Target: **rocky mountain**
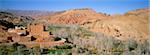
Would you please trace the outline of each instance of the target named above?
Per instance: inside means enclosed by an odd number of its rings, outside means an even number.
[[[51,17],[52,18],[48,21],[51,23],[58,24],[79,24],[90,23],[88,22],[93,21],[101,19],[107,19],[110,17],[103,14],[100,14],[89,8],[84,8],[82,9],[75,9],[66,11],[62,13],[57,14]]]
[[[131,38],[135,38],[137,40],[141,41],[143,39],[148,38],[149,34],[149,29],[148,27],[149,21],[148,21],[150,13],[149,10],[149,8],[144,8],[146,9],[140,9],[133,11],[128,12],[123,15],[116,15],[110,16],[102,14],[96,13],[94,10],[90,9],[77,9],[69,10],[59,14],[52,16],[50,20],[49,18],[49,23],[58,24],[76,24],[88,29],[88,30],[99,33],[102,33],[108,36],[112,36],[118,39],[123,40],[127,40]]]

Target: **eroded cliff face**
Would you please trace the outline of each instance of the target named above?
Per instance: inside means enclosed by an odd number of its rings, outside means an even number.
[[[51,18],[49,22],[51,23],[58,24],[81,24],[85,22],[86,21],[91,21],[97,19],[105,19],[107,16],[103,14],[99,14],[94,11],[91,9],[76,9],[72,10],[69,10],[60,14],[58,14],[52,17]]]
[[[86,28],[91,31],[98,33],[102,33],[106,35],[114,37],[120,40],[127,40],[131,38],[133,38],[140,41],[143,39],[149,39],[149,17],[150,13],[148,8],[144,8],[146,9],[141,9],[133,11],[127,12],[126,14],[122,15],[116,15],[110,16],[102,14],[97,13],[94,11],[90,9],[82,10],[70,10],[60,14],[58,14],[52,17],[51,18],[49,21],[50,23],[59,24],[76,24],[81,26],[82,27]]]

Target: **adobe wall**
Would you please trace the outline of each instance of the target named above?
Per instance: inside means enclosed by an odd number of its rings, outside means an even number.
[[[44,25],[42,24],[34,24],[32,25],[28,25],[28,28],[27,28],[29,32],[30,35],[43,37],[48,37],[49,35],[49,33],[44,31]]]

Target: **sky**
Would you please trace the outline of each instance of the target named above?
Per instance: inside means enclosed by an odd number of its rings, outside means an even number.
[[[24,10],[40,10],[55,11],[61,11],[70,9],[83,8],[91,8],[96,11],[99,12],[110,14],[122,14],[128,11],[130,11],[142,8],[148,8],[149,6],[150,1],[148,0],[0,0],[0,8],[3,9],[9,9]]]

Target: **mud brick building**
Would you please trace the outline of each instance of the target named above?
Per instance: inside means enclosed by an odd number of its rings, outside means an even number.
[[[29,26],[28,24],[27,30],[29,33],[29,35],[41,37],[49,37],[50,36],[48,31],[47,33],[45,30],[45,26],[42,24],[30,24]]]

